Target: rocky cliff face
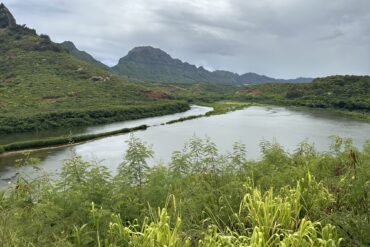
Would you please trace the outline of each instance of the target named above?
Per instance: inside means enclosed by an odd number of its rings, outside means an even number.
[[[0,28],[4,28],[16,26],[16,21],[12,14],[11,13],[6,6],[2,3],[0,5]]]

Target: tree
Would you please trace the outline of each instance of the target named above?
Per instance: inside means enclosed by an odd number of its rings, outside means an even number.
[[[134,137],[132,134],[127,142],[128,146],[124,160],[118,167],[118,176],[122,179],[124,179],[130,183],[130,185],[133,185],[141,187],[145,180],[146,172],[150,169],[147,163],[147,159],[153,157],[153,150],[143,142],[139,139]]]

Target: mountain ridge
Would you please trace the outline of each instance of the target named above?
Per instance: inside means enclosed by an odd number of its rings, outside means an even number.
[[[238,85],[249,84],[272,83],[308,83],[313,81],[313,78],[300,77],[293,79],[279,79],[251,72],[240,74],[225,70],[220,70],[210,71],[201,66],[197,66],[173,57],[161,49],[150,46],[141,46],[135,47],[128,52],[127,55],[120,58],[117,65],[110,67],[104,64],[85,51],[79,50],[72,41],[65,41],[61,43],[62,47],[72,55],[79,59],[104,69],[109,70],[121,77],[126,78],[136,79],[140,81],[173,83],[197,83],[201,82],[206,83],[233,84]]]
[[[150,46],[140,46],[134,48],[128,52],[128,54],[120,59],[117,65],[111,67],[112,71],[121,76],[134,77],[146,81],[156,81],[158,80],[164,82],[193,83],[201,82],[214,83],[237,84],[271,83],[293,83],[304,82],[302,83],[312,82],[313,78],[305,78],[301,77],[293,79],[278,79],[250,72],[239,75],[240,74],[224,70],[208,71],[201,66],[199,67],[172,57],[167,53],[161,49]]]
[[[135,47],[129,51],[127,55],[119,59],[118,64],[112,67],[106,65],[96,59],[88,53],[77,48],[73,42],[69,41],[62,42],[61,44],[55,44],[51,42],[48,36],[44,35],[39,35],[44,37],[43,41],[38,45],[38,49],[50,49],[51,45],[56,50],[63,49],[76,58],[80,60],[96,66],[107,71],[113,72],[123,78],[127,78],[136,79],[140,81],[174,83],[214,83],[236,85],[267,83],[310,82],[314,79],[310,78],[299,78],[287,80],[283,79],[278,79],[250,72],[240,75],[233,72],[222,70],[211,71],[207,70],[201,66],[199,67],[189,63],[173,57],[161,49],[150,46],[141,46]],[[20,30],[20,26],[16,22],[15,18],[2,2],[0,5],[0,28],[15,28]]]

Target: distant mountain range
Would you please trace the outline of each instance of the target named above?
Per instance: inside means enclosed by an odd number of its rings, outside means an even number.
[[[72,42],[68,41],[62,43],[63,47],[68,50],[71,54],[80,59],[98,66],[102,68],[109,69],[119,76],[129,78],[133,78],[144,81],[153,82],[180,83],[197,83],[201,82],[227,84],[249,84],[272,83],[307,83],[312,82],[313,78],[279,79],[253,73],[246,73],[241,75],[232,72],[217,70],[212,72],[200,67],[173,58],[163,50],[149,46],[135,47],[125,56],[119,60],[118,64],[110,68],[95,59],[86,52],[78,50]]]

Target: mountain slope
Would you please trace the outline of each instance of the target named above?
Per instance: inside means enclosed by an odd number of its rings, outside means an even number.
[[[80,60],[65,51],[61,45],[52,42],[47,35],[37,35],[35,31],[24,26],[16,25],[14,18],[8,10],[2,5],[0,12],[0,21],[2,25],[0,31],[0,133],[20,132],[57,127],[66,127],[92,124],[145,117],[170,113],[188,109],[188,104],[159,99],[148,96],[148,86],[144,84],[136,84],[112,76],[109,72],[89,63]]]
[[[227,71],[216,71],[212,72],[207,70],[202,67],[197,67],[188,63],[173,58],[168,54],[160,49],[149,46],[142,47],[137,47],[131,50],[125,57],[121,58],[116,66],[112,67],[112,70],[117,74],[121,76],[126,76],[132,78],[136,78],[145,81],[155,81],[173,83],[192,83],[203,82],[212,83],[235,84],[267,83],[272,82],[279,82],[283,83],[290,82],[311,82],[313,78],[299,78],[290,80],[278,79],[252,73],[248,73],[241,75]]]
[[[16,26],[16,21],[12,14],[10,12],[2,2],[0,5],[0,28],[12,27]]]
[[[174,59],[169,55],[160,49],[149,47],[136,47],[129,52],[128,55],[120,59],[118,64],[112,68],[113,71],[120,75],[131,77],[146,81],[153,81],[166,82],[181,83],[202,82],[206,82],[209,72],[203,69],[187,63],[184,63],[178,59]]]
[[[66,41],[60,44],[66,50],[72,55],[81,60],[97,66],[103,69],[108,69],[110,68],[106,65],[97,60],[92,56],[86,52],[85,51],[81,51],[78,49],[76,47],[73,42],[69,41]]]

